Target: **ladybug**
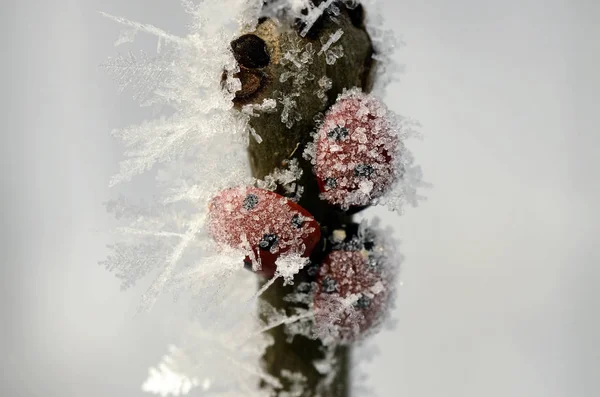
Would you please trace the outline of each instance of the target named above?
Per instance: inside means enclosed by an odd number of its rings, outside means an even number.
[[[390,288],[394,278],[387,270],[387,259],[382,251],[382,247],[375,246],[374,233],[370,229],[366,229],[360,238],[356,236],[349,238],[342,234],[334,248],[326,257],[319,269],[313,301],[315,312],[315,323],[317,334],[322,337],[334,339],[338,342],[349,343],[360,339],[379,324],[385,316],[390,298]]]
[[[315,172],[321,193],[321,197],[332,204],[340,206],[345,210],[369,205],[388,191],[398,177],[396,155],[399,142],[398,134],[385,105],[373,96],[363,93],[358,88],[344,92],[327,112],[316,136]]]
[[[270,278],[276,273],[276,259],[282,255],[294,253],[307,258],[318,243],[321,235],[319,224],[309,212],[291,200],[271,191],[249,186],[225,189],[212,199],[209,205],[208,227],[211,235],[217,243],[242,249],[248,252],[244,260],[244,267],[257,270],[262,276]]]

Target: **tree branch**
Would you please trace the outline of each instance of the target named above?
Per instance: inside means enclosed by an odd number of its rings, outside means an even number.
[[[325,239],[333,230],[351,222],[351,216],[319,199],[319,191],[310,162],[301,157],[315,127],[315,117],[325,112],[335,101],[338,95],[346,88],[361,87],[365,92],[370,89],[370,72],[372,64],[373,47],[364,26],[362,6],[351,10],[341,7],[342,13],[333,20],[324,14],[304,38],[299,34],[303,28],[285,28],[269,19],[261,21],[255,31],[246,33],[231,44],[241,69],[238,75],[243,86],[236,94],[235,105],[240,109],[245,105],[262,103],[266,99],[277,99],[277,111],[252,118],[250,125],[261,138],[261,143],[251,138],[249,146],[250,165],[254,176],[261,179],[278,168],[285,167],[292,158],[297,159],[304,174],[299,182],[304,188],[299,204],[310,212],[320,224]],[[274,344],[266,350],[263,358],[266,371],[279,379],[284,386],[283,390],[289,391],[290,381],[282,375],[282,370],[301,373],[307,380],[304,396],[343,397],[348,395],[350,348],[341,346],[334,348],[333,357],[337,362],[337,372],[332,381],[316,369],[314,362],[326,358],[322,342],[296,335],[291,343],[287,343],[284,329],[281,325],[268,331],[274,339]],[[284,300],[285,296],[294,291],[299,282],[312,280],[306,269],[297,274],[294,286],[284,286],[280,278],[260,297],[278,310],[285,310],[288,316],[294,315],[293,304]],[[322,243],[311,256],[312,263],[319,264],[326,252]],[[335,57],[340,44],[344,54],[329,65],[326,57]],[[288,111],[288,126],[282,122],[282,112]],[[330,79],[330,88],[325,91],[326,82],[323,75]],[[308,58],[303,58],[302,52],[311,52],[315,52]],[[321,99],[315,94],[320,91],[324,94]],[[289,105],[284,109],[286,100]]]

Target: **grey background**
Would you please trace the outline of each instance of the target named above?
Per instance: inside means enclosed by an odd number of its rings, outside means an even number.
[[[393,109],[421,120],[426,140],[410,144],[434,187],[426,193],[430,201],[400,217],[371,209],[396,228],[406,259],[396,312],[398,327],[374,338],[382,353],[368,366],[372,384],[380,396],[539,396],[590,397],[600,395],[600,273],[598,247],[598,113],[600,81],[598,76],[600,3],[593,1],[478,1],[472,0],[394,1],[383,1],[388,23],[409,44],[398,53],[408,72],[390,88],[387,100]],[[94,12],[100,10],[159,25],[177,33],[183,32],[179,2],[166,0],[3,1],[1,6],[2,160],[0,299],[0,396],[137,396],[148,365],[156,363],[172,337],[172,306],[166,298],[151,315],[132,317],[144,286],[122,293],[115,278],[95,263],[104,258],[112,220],[100,204],[114,194],[107,187],[108,178],[116,172],[121,149],[107,134],[112,129],[147,117],[127,96],[117,96],[114,85],[97,65],[118,51],[112,45],[120,28]]]

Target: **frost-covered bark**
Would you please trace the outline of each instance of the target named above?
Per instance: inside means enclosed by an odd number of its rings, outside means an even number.
[[[283,30],[271,19],[266,19],[253,31],[247,34],[257,38],[255,52],[262,51],[263,42],[270,57],[270,61],[259,68],[243,68],[240,74],[260,73],[263,80],[253,94],[248,95],[252,81],[242,79],[241,95],[236,100],[237,105],[260,104],[268,98],[281,98],[278,111],[263,114],[250,120],[250,125],[262,140],[251,140],[249,146],[250,160],[253,176],[261,179],[295,159],[301,164],[303,178],[298,183],[305,188],[298,203],[314,215],[324,231],[331,231],[351,222],[351,216],[320,199],[317,181],[312,171],[312,164],[302,156],[315,128],[315,118],[331,106],[344,89],[359,87],[368,92],[373,48],[363,23],[362,8],[351,10],[342,6],[338,15],[325,15],[302,38],[303,28]],[[342,397],[348,395],[349,348],[345,346],[326,347],[320,340],[298,335],[290,343],[284,329],[280,327],[270,331],[275,343],[266,350],[264,360],[268,372],[281,379],[283,370],[302,374],[305,378],[305,395],[337,396]],[[294,303],[286,302],[285,298],[310,278],[303,269],[296,277],[295,284],[285,287],[280,279],[261,296],[264,300],[277,309],[284,310],[291,316],[294,312]],[[338,368],[329,368],[321,373],[315,363],[324,360]],[[334,48],[339,48],[339,60],[331,54]],[[321,253],[317,252],[312,259],[318,265]],[[253,50],[245,47],[246,53]],[[245,54],[240,51],[238,58]],[[282,383],[289,383],[285,378]],[[335,376],[331,378],[332,369]]]
[[[113,131],[127,148],[119,171],[110,184],[135,183],[139,174],[156,171],[157,194],[148,205],[121,196],[107,205],[122,223],[111,254],[103,264],[121,278],[125,289],[150,274],[155,278],[142,298],[141,310],[149,310],[162,293],[191,297],[192,314],[189,327],[156,368],[151,368],[143,390],[164,396],[186,394],[197,387],[210,396],[346,397],[350,390],[350,347],[379,328],[392,301],[399,260],[389,231],[379,231],[376,224],[353,223],[352,214],[371,204],[385,204],[399,212],[404,204],[416,204],[420,172],[402,141],[411,134],[413,123],[390,112],[369,90],[382,94],[391,72],[392,43],[375,22],[364,24],[364,8],[354,0],[222,0],[217,2],[181,0],[191,20],[189,34],[180,37],[149,25],[103,14],[126,27],[115,45],[129,45],[140,31],[157,37],[156,55],[127,53],[110,59],[105,66],[123,88],[159,115],[154,120]],[[344,197],[325,193],[333,189]]]

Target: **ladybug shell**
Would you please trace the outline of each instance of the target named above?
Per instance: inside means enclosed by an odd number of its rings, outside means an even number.
[[[315,172],[323,198],[332,204],[339,205],[346,208],[369,205],[371,201],[385,194],[396,179],[396,166],[393,160],[398,143],[398,136],[390,123],[387,108],[375,98],[359,91],[350,91],[339,98],[327,113],[317,135]]]
[[[258,262],[260,269],[257,273],[270,278],[275,274],[276,267],[275,262],[279,256],[288,253],[294,253],[307,257],[318,243],[321,234],[318,223],[310,213],[296,203],[280,195],[270,191],[254,187],[238,187],[224,190],[211,201],[209,208],[209,230],[215,241],[221,244],[250,251],[244,260],[245,266],[252,268],[253,260]]]
[[[314,303],[316,311],[315,320],[318,328],[319,323],[326,325],[333,321],[339,334],[337,337],[342,341],[351,342],[356,340],[379,321],[385,313],[388,299],[387,279],[384,272],[377,271],[369,262],[368,252],[364,249],[353,251],[337,250],[330,252],[321,266],[317,280],[318,288],[315,294]],[[352,294],[360,294],[359,298],[355,303],[352,310],[342,310],[333,303],[335,297],[346,298]]]

